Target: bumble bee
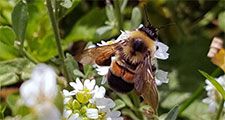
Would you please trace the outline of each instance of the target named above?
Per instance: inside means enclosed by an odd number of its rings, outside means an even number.
[[[114,44],[87,49],[82,52],[78,55],[74,56],[76,60],[83,64],[93,64],[95,63],[100,66],[105,66],[110,65],[110,68],[108,72],[107,77],[108,83],[111,88],[119,92],[125,93],[129,92],[134,89],[139,95],[143,97],[144,101],[151,105],[155,113],[158,106],[158,94],[155,79],[155,68],[152,64],[152,60],[154,59],[154,53],[157,49],[155,43],[158,35],[157,33],[157,29],[150,25],[148,26],[143,26],[135,30],[129,32],[127,37]],[[110,60],[112,56],[116,56],[114,60]]]

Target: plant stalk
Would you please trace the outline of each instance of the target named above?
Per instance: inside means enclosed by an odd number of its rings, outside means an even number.
[[[68,72],[66,67],[65,63],[64,59],[65,61],[64,55],[61,44],[61,40],[59,32],[59,30],[57,22],[56,17],[53,11],[52,3],[51,1],[53,0],[46,0],[46,3],[48,4],[46,4],[48,11],[51,22],[53,29],[55,37],[57,48],[59,54],[59,58],[61,62],[61,65],[63,70],[63,74],[68,81],[70,81]]]
[[[224,100],[222,99],[220,103],[219,108],[217,113],[216,118],[215,120],[219,120],[222,112],[223,110],[224,104]]]

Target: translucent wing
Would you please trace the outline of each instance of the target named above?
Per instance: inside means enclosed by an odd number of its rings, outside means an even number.
[[[156,114],[158,106],[158,93],[156,84],[153,72],[151,66],[151,62],[150,57],[151,56],[147,57],[143,63],[139,65],[139,67],[137,69],[136,76],[135,74],[134,81],[134,85],[135,89],[138,94],[143,97],[145,103],[149,104],[153,109],[155,111],[152,111]]]
[[[107,65],[111,64],[110,63],[111,58],[115,53],[118,47],[119,47],[119,43],[115,43],[110,45],[101,46],[94,48],[90,48],[85,50],[79,54],[74,57],[77,61],[83,64],[93,64],[95,63],[102,66]]]

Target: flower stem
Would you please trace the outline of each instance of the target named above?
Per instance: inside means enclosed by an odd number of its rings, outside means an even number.
[[[220,105],[219,104],[219,109],[217,113],[216,118],[215,120],[219,120],[222,112],[223,110],[224,104],[224,100],[222,98]]]
[[[55,15],[53,11],[52,3],[51,1],[53,0],[46,0],[46,3],[48,4],[46,4],[48,11],[51,22],[53,29],[55,37],[57,48],[59,54],[59,58],[62,64],[61,64],[63,69],[63,73],[67,80],[69,81],[70,79],[69,80],[69,76],[64,60],[64,56],[61,44],[61,38],[60,38],[58,26]]]

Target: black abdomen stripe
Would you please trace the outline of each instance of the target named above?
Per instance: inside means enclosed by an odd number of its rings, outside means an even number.
[[[132,91],[134,87],[134,84],[133,83],[129,83],[125,81],[120,77],[118,77],[113,74],[112,73],[110,69],[107,76],[108,83],[111,88],[117,91],[122,93],[126,93]]]

